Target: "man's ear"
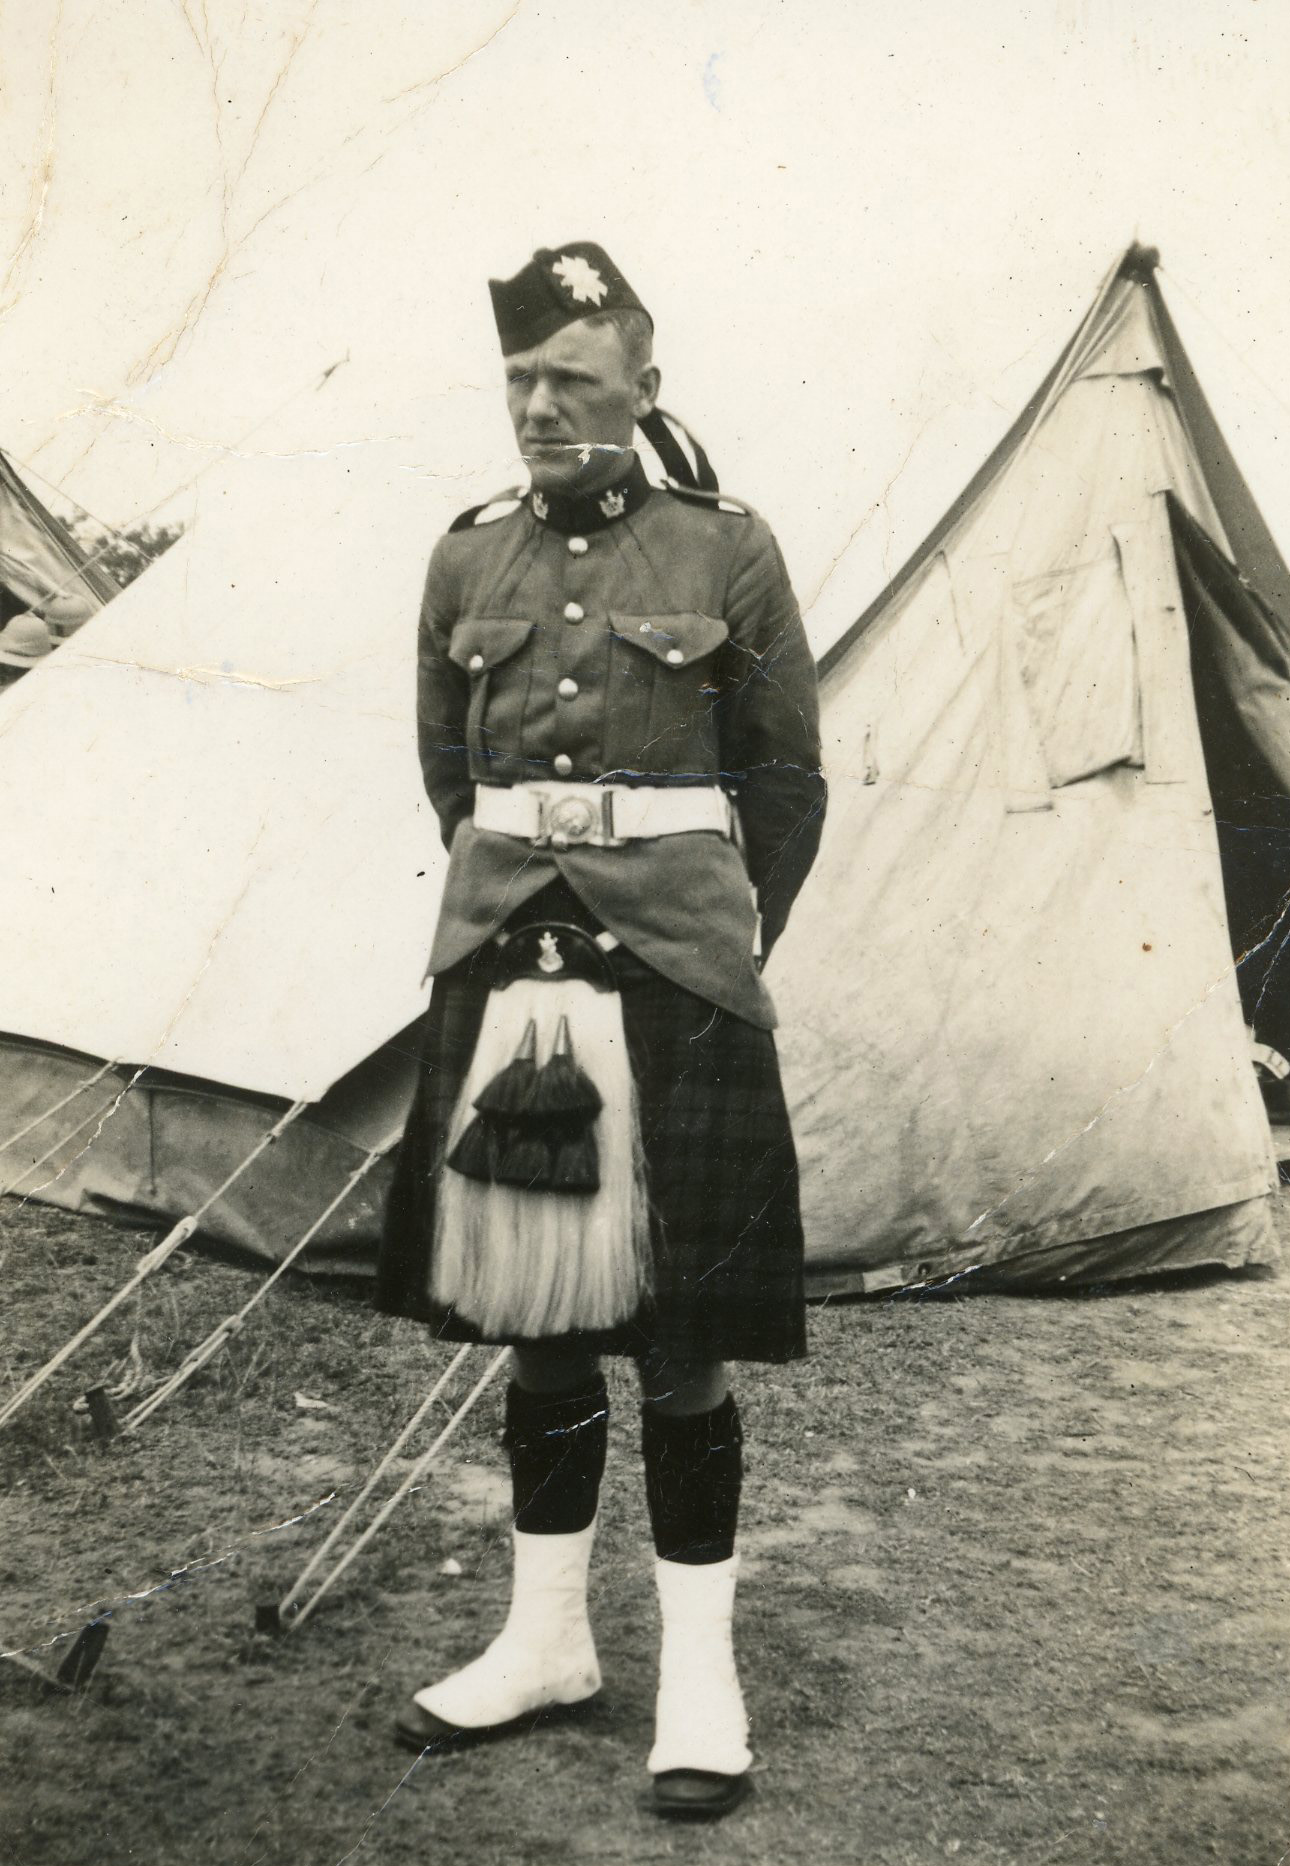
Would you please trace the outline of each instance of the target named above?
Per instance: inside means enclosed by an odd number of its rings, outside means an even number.
[[[656,404],[661,384],[661,371],[651,363],[639,372],[636,385],[637,393],[633,408],[634,417],[638,420],[649,413]]]

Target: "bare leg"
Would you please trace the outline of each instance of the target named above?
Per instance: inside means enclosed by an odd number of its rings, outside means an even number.
[[[643,1362],[639,1368],[644,1406],[660,1416],[678,1418],[711,1411],[721,1404],[730,1389],[725,1363],[720,1361],[684,1361],[669,1359]]]
[[[562,1343],[557,1345],[531,1345],[512,1349],[512,1364],[515,1382],[527,1393],[546,1394],[568,1392],[593,1380],[599,1370],[599,1357],[580,1348]]]

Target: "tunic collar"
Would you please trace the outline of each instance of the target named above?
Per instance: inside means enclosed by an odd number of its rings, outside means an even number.
[[[652,488],[638,456],[633,455],[631,466],[607,487],[591,492],[564,493],[531,489],[524,501],[535,518],[545,526],[563,534],[584,534],[604,528],[639,510],[648,498]]]

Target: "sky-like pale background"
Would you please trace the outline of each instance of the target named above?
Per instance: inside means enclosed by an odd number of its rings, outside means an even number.
[[[819,645],[854,617],[979,463],[1067,339],[1109,265],[1134,234],[1162,249],[1167,294],[1218,414],[1284,548],[1290,545],[1290,110],[1290,8],[1276,0],[1060,0],[1043,6],[852,0],[658,0],[632,7],[576,0],[10,0],[0,10],[0,133],[3,137],[0,442],[109,522],[183,507],[174,490],[231,459],[340,450],[356,488],[396,462],[424,483],[426,546],[456,509],[515,478],[485,279],[517,269],[535,245],[595,237],[612,252],[655,315],[665,403],[696,427],[730,488],[763,509],[779,534]],[[324,395],[312,385],[343,357]]]

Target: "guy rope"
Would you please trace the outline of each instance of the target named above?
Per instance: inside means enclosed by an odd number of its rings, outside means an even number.
[[[0,1143],[0,1155],[6,1153],[32,1132],[97,1083],[118,1066],[114,1061],[107,1061],[91,1075],[79,1083],[71,1090]]]
[[[353,1500],[279,1603],[257,1611],[259,1630],[284,1631],[299,1627],[312,1613],[319,1602],[380,1529],[401,1501],[420,1485],[441,1450],[507,1363],[510,1351],[504,1348],[496,1355],[426,1451],[422,1453],[368,1525],[337,1560],[305,1601],[296,1607],[306,1582],[311,1578],[473,1348],[467,1343],[457,1353],[398,1435]]]
[[[368,1152],[324,1210],[286,1253],[271,1273],[240,1308],[222,1321],[193,1349],[173,1372],[129,1412],[122,1425],[123,1433],[133,1432],[190,1379],[238,1332],[252,1311],[299,1257],[324,1224],[356,1188],[379,1160],[394,1147],[402,1129],[394,1131]]]
[[[144,1281],[199,1229],[202,1218],[242,1175],[306,1108],[308,1103],[302,1100],[294,1103],[260,1139],[244,1159],[193,1213],[181,1219],[154,1248],[140,1259],[132,1275],[82,1328],[23,1384],[0,1410],[0,1426],[7,1424],[36,1391],[83,1346]]]
[[[9,1195],[46,1164],[83,1131],[99,1122],[105,1123],[134,1082],[122,1089],[114,1091],[108,1099],[98,1104],[72,1128],[64,1133],[40,1155],[0,1187],[0,1197]],[[6,1150],[78,1095],[78,1089],[33,1121],[6,1143]]]

